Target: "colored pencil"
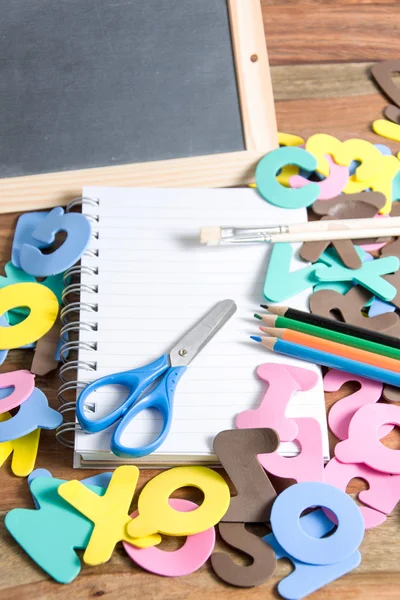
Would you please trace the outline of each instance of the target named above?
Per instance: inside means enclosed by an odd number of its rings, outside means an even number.
[[[394,371],[400,373],[400,361],[384,356],[328,340],[300,332],[288,329],[284,329],[265,327],[261,326],[260,329],[265,333],[273,337],[295,343],[329,353],[353,360],[369,364],[376,367]]]
[[[254,341],[261,343],[268,349],[272,351],[323,366],[343,371],[388,384],[396,387],[400,387],[400,374],[386,369],[382,369],[365,363],[362,363],[335,355],[297,344],[274,338],[267,337],[251,336]]]
[[[400,349],[400,339],[388,335],[338,321],[295,309],[281,306],[261,305],[261,307],[268,310],[274,314],[328,329],[361,338],[395,348]]]
[[[400,360],[400,350],[386,345],[376,343],[371,341],[313,325],[303,322],[275,315],[261,315],[255,314],[254,316],[270,327],[276,327],[289,329],[329,340],[377,354]]]

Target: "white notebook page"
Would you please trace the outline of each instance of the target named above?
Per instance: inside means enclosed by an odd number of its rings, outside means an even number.
[[[282,223],[298,223],[306,220],[306,209],[286,210],[269,205],[252,189],[143,189],[86,187],[82,195],[99,199],[99,208],[84,205],[85,214],[99,215],[97,230],[100,238],[91,242],[91,248],[99,251],[98,258],[83,257],[82,265],[98,267],[98,275],[83,275],[82,284],[99,286],[95,296],[83,290],[80,301],[98,304],[98,313],[81,312],[81,321],[97,321],[98,331],[81,331],[80,340],[97,343],[97,351],[80,350],[79,359],[96,363],[97,371],[78,370],[78,381],[89,381],[111,373],[143,366],[168,351],[182,335],[217,302],[223,299],[233,299],[238,307],[238,311],[195,358],[178,384],[173,407],[174,415],[170,435],[157,452],[161,458],[168,455],[200,457],[213,455],[212,442],[218,431],[235,428],[235,416],[241,411],[259,406],[267,385],[256,376],[255,369],[265,362],[283,362],[319,371],[316,366],[270,352],[250,339],[249,335],[257,335],[259,322],[252,315],[263,301],[263,288],[271,246],[264,244],[222,247],[208,247],[199,245],[199,230],[201,226],[231,225],[236,226],[257,226]],[[286,413],[292,417],[315,417],[320,422],[323,432],[325,458],[329,455],[322,377],[313,391],[294,393]],[[123,437],[123,444],[137,446],[149,442],[160,428],[156,412],[146,411],[132,422]],[[89,459],[101,453],[103,459],[108,454],[112,428],[93,435],[77,432],[74,450]],[[95,417],[106,414],[121,401],[120,392],[108,389],[91,395]],[[308,290],[284,303],[307,310]],[[290,456],[299,451],[294,443],[282,443],[280,451]],[[304,267],[303,261],[293,260],[292,269]]]

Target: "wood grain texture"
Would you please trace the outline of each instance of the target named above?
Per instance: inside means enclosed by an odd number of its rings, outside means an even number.
[[[368,76],[369,62],[400,57],[398,36],[399,20],[399,0],[306,0],[262,0],[264,20],[269,40],[269,54],[272,67],[279,130],[306,136],[319,132],[331,133],[342,140],[352,137],[360,137],[389,145],[393,151],[400,151],[400,145],[380,138],[371,131],[370,123],[380,116],[387,102],[374,87]],[[217,580],[208,564],[191,576],[172,580],[154,576],[142,571],[129,560],[119,544],[110,563],[94,568],[84,567],[80,576],[70,586],[62,586],[52,581],[26,557],[6,531],[0,518],[0,600],[49,599],[53,600],[98,598],[102,597],[122,600],[138,596],[144,600],[196,600],[203,598],[270,600],[278,598],[276,583],[292,569],[286,561],[279,561],[276,577],[256,589],[242,590],[232,588]],[[381,527],[367,532],[361,547],[362,562],[359,569],[310,596],[316,600],[398,600],[400,585],[399,551],[400,511],[398,507]],[[75,471],[71,468],[72,452],[56,444],[53,432],[43,432],[36,466],[50,469],[56,477],[69,479],[92,475],[94,471]],[[10,473],[9,459],[0,471],[0,511],[2,515],[15,506],[28,507],[32,506],[25,479],[16,478]],[[0,223],[0,265],[9,261],[12,237],[17,214],[2,215]],[[31,351],[12,351],[0,372],[30,367],[33,355]],[[36,380],[38,384],[49,397],[52,405],[57,406],[56,393],[58,378],[53,374]],[[349,390],[351,386],[326,395],[327,409]],[[157,471],[141,470],[139,490]],[[353,480],[347,490],[353,495],[366,486],[358,480]],[[218,547],[232,554],[243,565],[246,560],[218,541]],[[388,442],[392,447],[400,447],[395,432]],[[167,540],[164,547],[177,548],[175,540]],[[331,436],[331,450],[337,441]],[[344,60],[350,64],[337,64]]]
[[[371,124],[374,119],[381,117],[383,108],[387,105],[387,101],[378,92],[375,94],[361,96],[314,98],[286,101],[277,101],[276,106],[278,130],[297,134],[305,138],[315,133],[327,133],[335,136],[342,141],[352,138],[361,138],[376,143],[384,144],[391,148],[393,152],[398,152],[400,148],[399,143],[383,138],[372,131]]]
[[[271,72],[275,101],[296,100],[310,98],[342,97],[367,95],[376,93],[377,89],[370,75],[370,68],[374,63],[340,63],[336,64],[306,65],[287,66],[271,66]]]
[[[349,2],[341,0],[323,3],[302,1],[292,2],[273,2],[262,0],[264,23],[271,65],[343,62],[367,62],[398,58],[399,50],[398,24],[400,17],[400,3],[367,3]]]
[[[0,213],[12,212],[16,210],[25,211],[40,210],[66,204],[81,194],[83,185],[131,187],[225,187],[241,185],[251,182],[256,164],[264,154],[275,146],[269,147],[266,143],[264,152],[251,152],[243,151],[218,155],[218,160],[212,155],[133,164],[128,164],[46,174],[31,175],[14,178],[0,178]]]
[[[265,41],[261,8],[259,0],[228,0],[229,11],[238,88],[246,150],[253,152],[261,152],[267,147],[272,149],[277,146],[277,134],[275,112],[268,57]]]

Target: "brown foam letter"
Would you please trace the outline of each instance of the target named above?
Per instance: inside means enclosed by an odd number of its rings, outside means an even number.
[[[383,389],[383,397],[386,401],[391,402],[400,402],[400,388],[394,387],[389,385],[385,385]]]
[[[59,362],[55,357],[55,355],[60,338],[60,332],[61,324],[59,320],[57,320],[54,326],[37,342],[33,359],[30,371],[35,375],[44,376],[54,370],[58,367]]]
[[[232,547],[244,552],[253,558],[253,563],[249,566],[241,566],[235,563],[228,554],[220,552],[214,553],[211,557],[211,564],[216,574],[223,580],[232,585],[240,587],[254,587],[262,584],[272,576],[276,567],[276,561],[275,554],[270,546],[257,536],[247,531],[243,523],[219,523],[219,532],[223,540]]]
[[[320,290],[313,294],[310,299],[310,311],[315,314],[332,319],[336,319],[334,311],[338,311],[344,322],[371,330],[386,333],[389,335],[398,335],[400,331],[400,320],[397,314],[393,313],[387,313],[371,317],[363,317],[361,311],[366,302],[371,298],[372,294],[359,286],[355,286],[343,295],[333,290],[327,289]]]
[[[393,60],[389,60],[377,63],[371,69],[372,75],[376,82],[393,103],[400,107],[400,88],[395,83],[392,77],[392,73],[400,73],[400,59],[395,59]]]
[[[300,255],[303,260],[314,263],[318,260],[323,252],[332,244],[346,267],[352,269],[356,269],[361,268],[362,262],[356,251],[353,242],[350,240],[339,240],[335,241],[322,241],[304,242],[300,250]],[[331,220],[331,217],[324,217],[320,220]]]
[[[329,216],[336,219],[365,218],[371,218],[375,216],[380,209],[384,206],[386,199],[382,193],[378,192],[360,192],[353,194],[343,194],[329,200],[324,201],[318,200],[312,205],[312,209],[315,214],[322,216]]]
[[[400,124],[400,109],[396,106],[392,105],[388,105],[384,110],[383,112],[385,117],[389,120],[396,124]]]
[[[396,256],[400,257],[400,238],[398,237],[392,241],[384,246],[380,252],[380,256]],[[392,209],[391,208],[390,216],[396,217],[400,216],[400,202],[393,202]]]
[[[232,497],[228,511],[221,520],[225,522],[240,522],[253,523],[269,521],[271,508],[276,496],[276,493],[269,479],[257,458],[258,454],[275,452],[279,445],[279,437],[273,429],[265,428],[229,430],[220,432],[214,439],[214,451],[230,478],[237,492],[236,496]]]
[[[385,198],[383,194],[373,192],[369,193],[362,192],[357,194],[341,195],[326,201],[316,201],[312,207],[314,213],[322,216],[321,220],[362,218],[369,218],[374,217],[385,202]],[[357,253],[352,240],[338,240],[336,241],[327,241],[307,242],[302,245],[300,252],[300,256],[305,260],[313,263],[317,261],[322,253],[332,244],[346,267],[353,269],[360,268],[362,263]],[[355,243],[359,244],[363,243],[363,240],[356,240]]]

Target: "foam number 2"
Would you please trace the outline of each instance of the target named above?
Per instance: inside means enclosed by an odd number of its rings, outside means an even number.
[[[357,391],[336,402],[329,411],[329,427],[336,437],[344,441],[348,436],[348,430],[351,419],[360,407],[366,404],[376,403],[381,397],[383,384],[354,375],[330,369],[324,378],[324,391],[330,392],[337,391],[346,383],[353,381],[358,382],[362,388]],[[389,430],[393,429],[389,426]]]
[[[44,246],[49,246],[54,242],[56,233],[63,230],[67,233],[67,237],[63,244],[52,253],[47,255],[43,254],[39,248],[29,243],[24,243],[20,249],[19,262],[22,269],[27,273],[37,277],[45,277],[61,273],[69,268],[77,262],[89,244],[91,236],[91,225],[84,215],[76,213],[65,214],[61,206],[52,210],[37,226],[31,233],[32,238]]]
[[[16,348],[30,344],[36,341],[45,335],[55,323],[58,313],[59,305],[55,295],[49,288],[37,283],[23,283],[16,284],[0,289],[0,315],[21,306],[28,307],[30,310],[28,317],[18,324],[8,327],[0,327],[0,350],[7,350]]]

